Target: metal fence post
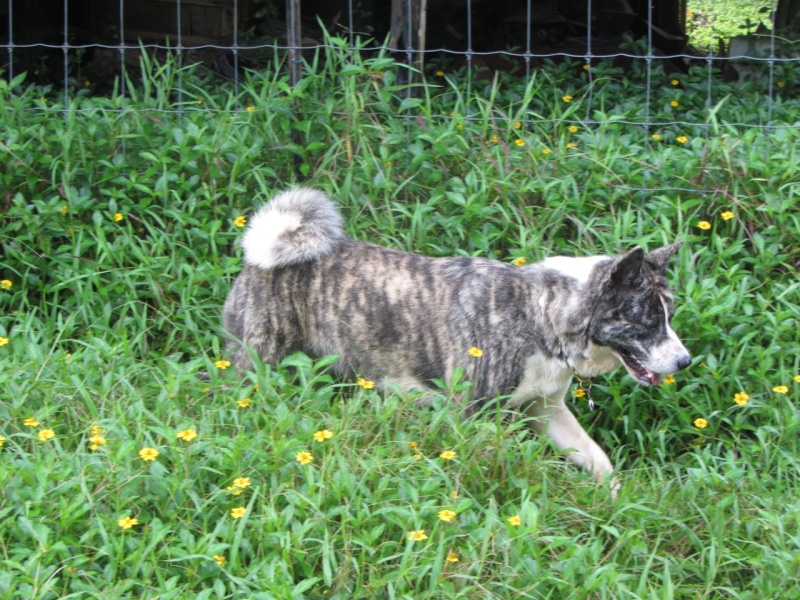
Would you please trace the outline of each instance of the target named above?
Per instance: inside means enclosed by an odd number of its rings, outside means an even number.
[[[302,49],[301,26],[301,0],[286,0],[286,23],[287,29],[288,63],[290,85],[293,91],[302,77]],[[298,148],[303,146],[303,137],[301,132],[294,127],[291,132],[292,143]],[[300,168],[302,164],[302,158],[296,150],[294,157],[294,168],[296,176],[303,178]],[[296,97],[293,101],[293,113],[295,122],[300,120],[298,101]]]

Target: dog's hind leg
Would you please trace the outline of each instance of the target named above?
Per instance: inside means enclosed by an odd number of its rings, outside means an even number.
[[[570,451],[568,457],[571,461],[591,474],[598,483],[603,482],[613,474],[613,466],[607,455],[582,427],[576,418],[570,411],[561,397],[558,401],[546,400],[540,400],[533,403],[526,410],[527,415],[532,417],[531,425],[534,430],[549,437],[559,451],[566,452]],[[616,490],[619,486],[617,482],[611,479],[612,492],[616,497]]]

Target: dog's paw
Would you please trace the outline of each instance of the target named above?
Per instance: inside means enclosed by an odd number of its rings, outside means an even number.
[[[621,486],[620,482],[618,478],[614,477],[609,481],[610,487],[610,492],[612,500],[616,501],[618,498],[618,491],[620,490]]]

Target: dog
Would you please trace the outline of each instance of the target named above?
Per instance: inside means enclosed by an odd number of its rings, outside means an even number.
[[[646,253],[638,246],[619,256],[552,257],[535,264],[517,266],[483,258],[430,258],[348,238],[335,204],[321,191],[302,187],[279,194],[254,214],[241,241],[245,264],[223,306],[223,321],[231,363],[240,371],[252,367],[252,355],[273,366],[290,353],[301,351],[314,358],[338,355],[333,367],[342,377],[360,377],[377,382],[378,387],[410,392],[433,392],[433,380],[448,382],[459,369],[471,384],[470,411],[497,397],[504,397],[506,406],[529,415],[533,429],[551,438],[556,447],[599,482],[610,479],[613,467],[606,453],[594,442],[569,410],[564,400],[574,376],[589,378],[623,366],[634,380],[645,386],[659,385],[663,376],[689,366],[691,357],[671,326],[675,303],[666,279],[667,262],[681,245],[681,241]]]

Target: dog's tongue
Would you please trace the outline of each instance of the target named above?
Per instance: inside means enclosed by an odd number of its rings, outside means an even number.
[[[650,382],[653,386],[657,386],[661,383],[663,378],[661,374],[653,372],[648,370],[648,372],[647,372]]]

